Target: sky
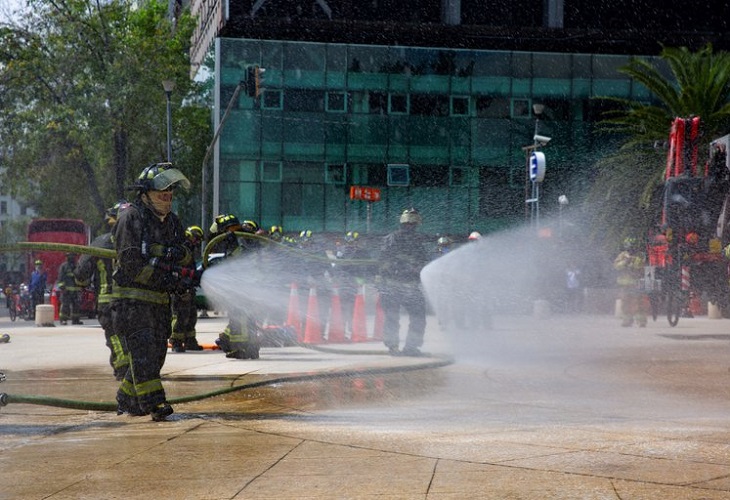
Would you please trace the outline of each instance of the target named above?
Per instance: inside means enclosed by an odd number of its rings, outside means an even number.
[[[0,22],[8,22],[11,18],[11,13],[17,10],[25,7],[25,0],[0,0]]]

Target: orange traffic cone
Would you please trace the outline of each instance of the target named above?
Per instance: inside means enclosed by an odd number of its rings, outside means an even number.
[[[302,337],[301,322],[299,308],[299,299],[298,286],[294,281],[291,286],[289,305],[287,319],[285,324],[292,327],[294,330],[298,341],[303,341]]]
[[[367,323],[365,310],[364,287],[360,287],[354,301],[353,311],[352,326],[351,342],[365,342],[368,340],[367,335]]]
[[[338,343],[345,342],[344,321],[342,315],[341,301],[339,294],[339,289],[335,287],[332,291],[330,314],[327,340],[331,343]]]
[[[54,320],[57,321],[59,320],[60,306],[59,302],[58,297],[55,290],[51,290],[50,300],[51,304],[54,308]]]
[[[373,336],[373,340],[383,340],[384,318],[384,312],[382,308],[380,295],[378,295],[376,302],[375,318],[374,323]]]
[[[692,293],[690,297],[689,306],[690,313],[695,316],[706,314],[703,310],[702,303],[696,293]]]
[[[319,312],[316,288],[312,287],[310,290],[305,326],[303,342],[307,344],[319,344],[323,342]]]

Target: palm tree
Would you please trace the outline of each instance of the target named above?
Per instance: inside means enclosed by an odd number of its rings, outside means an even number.
[[[666,151],[656,146],[665,144],[674,117],[701,116],[700,141],[700,152],[708,151],[709,141],[727,133],[730,123],[730,54],[723,52],[714,53],[710,44],[693,53],[688,48],[663,48],[660,61],[651,62],[645,59],[635,58],[619,70],[648,89],[653,97],[652,103],[612,98],[621,108],[606,114],[602,124],[605,131],[622,135],[626,139],[615,155],[603,159],[596,165],[598,173],[588,199],[595,209],[592,227],[599,229],[594,236],[601,235],[598,240],[613,245],[628,235],[642,235],[656,223],[664,170],[666,165]]]

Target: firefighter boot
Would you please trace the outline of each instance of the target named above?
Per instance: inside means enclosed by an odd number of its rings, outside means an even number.
[[[189,337],[184,340],[184,348],[185,350],[194,351],[199,351],[203,350],[203,347],[198,343],[196,338],[194,337]]]
[[[150,412],[152,420],[158,422],[165,421],[169,415],[173,414],[173,408],[167,403],[163,403],[157,406]]]
[[[182,340],[178,339],[171,339],[170,342],[171,344],[172,352],[180,353],[184,353],[186,350],[185,346]]]

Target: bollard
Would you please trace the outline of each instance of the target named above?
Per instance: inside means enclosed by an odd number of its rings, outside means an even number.
[[[35,313],[35,322],[36,326],[55,326],[54,321],[54,307],[55,306],[51,305],[40,304],[36,306]]]
[[[708,318],[711,319],[722,319],[722,314],[721,310],[719,306],[712,302],[708,302],[707,306],[708,314]]]

